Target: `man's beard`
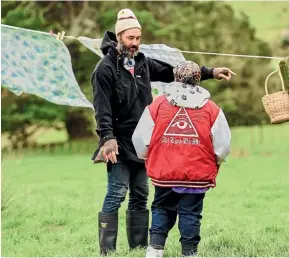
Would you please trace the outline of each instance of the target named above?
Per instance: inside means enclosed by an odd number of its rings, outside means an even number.
[[[119,45],[119,50],[124,56],[128,58],[132,58],[138,55],[138,47],[136,46],[132,46],[128,48],[122,43],[124,42],[120,42]],[[135,50],[133,53],[131,50],[131,48],[134,48]]]

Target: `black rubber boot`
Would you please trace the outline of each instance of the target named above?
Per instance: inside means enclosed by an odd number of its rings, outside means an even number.
[[[148,238],[149,216],[149,210],[141,210],[139,211],[127,211],[126,217],[127,235],[129,245],[130,249],[133,249],[137,247],[146,248],[148,245]]]
[[[99,240],[100,254],[106,256],[108,253],[113,252],[116,250],[116,245],[118,229],[118,213],[109,213],[99,212],[98,216],[99,236]]]
[[[182,256],[184,257],[188,256],[193,257],[197,256],[197,247],[196,245],[188,244],[182,244]]]

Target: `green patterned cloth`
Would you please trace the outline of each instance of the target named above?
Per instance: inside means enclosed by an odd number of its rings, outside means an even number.
[[[85,107],[89,107],[93,109],[93,105],[86,99],[79,86],[73,73],[70,54],[63,41],[57,39],[48,34],[16,27],[1,25],[2,33],[1,37],[2,45],[2,51],[1,55],[2,63],[1,73],[2,77],[1,85],[16,94],[21,95],[22,93],[33,94],[56,104],[63,105]],[[176,49],[167,46],[163,44],[156,44],[148,45],[142,44],[139,49],[147,56],[170,64],[174,67],[181,62],[186,61],[181,52]],[[102,58],[103,56],[100,47],[102,39],[93,39],[86,37],[78,37],[77,40],[93,52]],[[167,83],[159,82],[152,82],[152,95],[157,96],[164,94]]]
[[[72,68],[70,53],[64,43],[48,34],[42,34],[32,31],[10,26],[1,25],[2,32],[1,39],[2,45],[1,60],[2,64],[1,73],[1,85],[16,94],[21,95],[22,93],[33,94],[54,103],[61,105],[88,107],[93,109],[93,105],[88,101],[82,92],[77,82],[74,74]]]

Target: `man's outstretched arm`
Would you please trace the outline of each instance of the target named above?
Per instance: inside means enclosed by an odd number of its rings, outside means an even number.
[[[168,83],[174,81],[173,66],[164,62],[154,59],[147,57],[150,73],[150,79],[152,82],[155,81],[167,82]],[[231,69],[225,67],[217,68],[211,68],[204,66],[200,67],[201,73],[201,80],[205,80],[214,78],[219,80],[224,79],[228,81],[230,80],[231,76],[231,74],[236,74],[230,70]]]

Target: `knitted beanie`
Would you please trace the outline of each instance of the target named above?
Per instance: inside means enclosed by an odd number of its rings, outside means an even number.
[[[136,28],[142,29],[134,13],[129,9],[123,9],[118,12],[116,25],[115,26],[115,34],[117,35],[122,32],[129,29]]]

